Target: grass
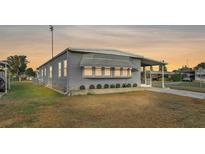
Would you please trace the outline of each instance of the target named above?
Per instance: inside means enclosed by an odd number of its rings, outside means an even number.
[[[18,83],[16,82],[12,84],[12,88],[9,94],[0,99],[0,127],[67,127],[106,127],[129,127],[133,128],[144,127],[205,127],[205,101],[186,97],[182,97],[173,95],[142,91],[114,94],[113,94],[78,96],[64,96],[44,87],[33,85],[32,83],[26,82]]]

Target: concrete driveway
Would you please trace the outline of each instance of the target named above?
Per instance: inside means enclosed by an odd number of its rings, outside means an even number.
[[[147,88],[144,90],[150,91],[163,93],[172,94],[180,96],[184,96],[194,98],[201,99],[205,99],[205,93],[195,92],[183,90],[178,90],[167,88],[162,89],[164,88],[157,88],[151,87],[153,88]]]

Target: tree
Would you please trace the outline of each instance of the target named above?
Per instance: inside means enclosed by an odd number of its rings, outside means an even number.
[[[16,75],[19,80],[20,82],[21,80],[21,75],[24,74],[27,67],[28,62],[29,63],[27,59],[27,56],[21,55],[15,55],[13,56],[9,56],[7,59],[8,63],[10,67],[9,68],[12,74]]]
[[[34,72],[32,68],[28,68],[25,72],[25,74],[29,77],[35,77],[36,73]]]
[[[177,82],[177,81],[181,81],[182,79],[182,74],[178,72],[174,73],[176,74],[171,75],[171,77],[172,81]]]
[[[200,68],[201,68],[205,69],[205,62],[203,62],[199,64],[194,68],[196,70]]]

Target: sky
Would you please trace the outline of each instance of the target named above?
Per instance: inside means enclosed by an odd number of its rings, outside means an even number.
[[[118,49],[123,51],[140,55],[149,58],[161,61],[164,60],[169,64],[167,65],[169,72],[184,65],[188,65],[190,67],[194,67],[199,63],[205,61],[205,26],[138,26],[140,25],[132,26],[86,26],[78,26],[54,25],[54,56],[68,47],[85,48],[99,48]],[[37,67],[51,58],[51,33],[49,30],[49,26],[44,25],[34,26],[12,26],[0,25],[0,60],[5,59],[9,56],[14,55],[27,55],[29,62],[29,67],[36,69]]]

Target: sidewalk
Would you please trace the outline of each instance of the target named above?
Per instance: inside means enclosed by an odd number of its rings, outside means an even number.
[[[195,92],[182,90],[178,90],[166,88],[162,89],[163,88],[157,88],[151,87],[153,88],[147,88],[144,90],[150,91],[163,93],[172,94],[176,95],[189,97],[194,98],[201,99],[205,99],[205,93]]]

